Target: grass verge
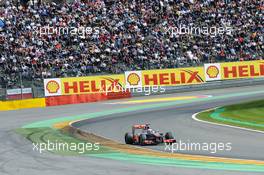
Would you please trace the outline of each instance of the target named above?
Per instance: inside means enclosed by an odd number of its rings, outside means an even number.
[[[199,113],[196,117],[201,120],[217,123],[224,124],[246,128],[262,131],[264,131],[264,100],[257,100],[259,101],[254,101],[243,103],[227,106],[222,107],[217,109],[203,112]]]

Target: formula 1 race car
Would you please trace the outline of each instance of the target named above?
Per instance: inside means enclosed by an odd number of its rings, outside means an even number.
[[[150,124],[145,124],[141,125],[133,125],[132,128],[132,133],[128,133],[128,131],[125,135],[125,143],[128,144],[138,144],[143,146],[144,145],[156,145],[162,143],[175,143],[176,141],[172,135],[172,133],[170,132],[168,132],[164,135],[161,133],[150,128]]]

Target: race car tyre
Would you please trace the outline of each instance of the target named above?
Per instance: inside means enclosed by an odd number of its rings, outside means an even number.
[[[145,134],[141,134],[139,137],[139,143],[141,146],[145,145],[145,140],[147,139]]]
[[[125,143],[128,144],[133,144],[133,138],[132,134],[128,133],[126,133],[125,136]]]
[[[173,137],[171,132],[167,132],[165,135],[165,139],[174,139],[174,137]]]
[[[164,139],[165,138],[161,137],[160,143],[164,143]]]

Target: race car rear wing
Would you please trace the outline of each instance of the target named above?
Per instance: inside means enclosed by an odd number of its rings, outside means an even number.
[[[136,129],[143,129],[147,126],[145,124],[143,125],[133,125],[133,128]]]

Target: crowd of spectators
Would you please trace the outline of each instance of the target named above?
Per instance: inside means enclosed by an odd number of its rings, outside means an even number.
[[[264,32],[263,23],[263,1],[255,0],[177,0],[90,0],[66,2],[60,4],[52,3],[35,3],[19,4],[11,0],[6,0],[0,7],[0,82],[9,86],[19,78],[20,73],[23,79],[32,80],[53,77],[82,76],[94,74],[109,73],[120,73],[127,70],[171,68],[187,66],[196,66],[206,62],[250,60],[262,59],[264,54],[263,41]],[[175,32],[182,26],[189,28],[194,27],[205,29],[229,28],[230,31],[225,31],[221,33],[185,33]],[[57,33],[59,28],[78,29],[77,33],[72,32],[64,33]],[[87,28],[85,36],[78,32],[82,27]]]

